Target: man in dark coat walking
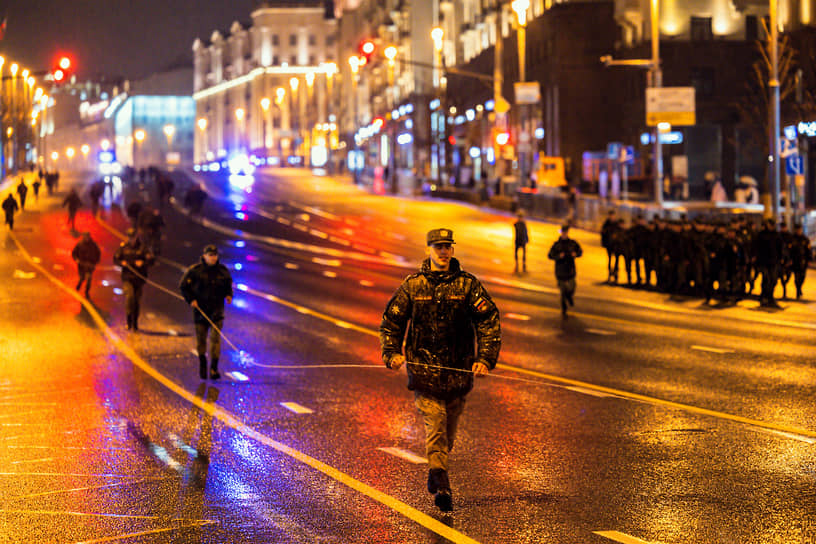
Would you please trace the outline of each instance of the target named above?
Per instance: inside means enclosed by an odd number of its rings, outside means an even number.
[[[100,248],[92,238],[89,232],[85,232],[79,241],[72,250],[72,258],[77,263],[79,279],[75,289],[79,291],[84,281],[85,284],[85,292],[86,298],[89,297],[89,291],[95,266],[99,263],[101,255]]]
[[[24,210],[25,206],[25,202],[28,190],[28,188],[23,178],[21,177],[20,181],[16,189],[19,196],[20,204],[20,210]]]
[[[154,257],[137,236],[135,230],[131,228],[127,232],[128,239],[120,245],[114,255],[114,263],[122,267],[121,274],[126,300],[127,330],[138,330],[138,319],[140,311],[140,301],[144,284],[146,280],[149,268],[154,262]]]
[[[201,379],[207,379],[207,337],[210,332],[210,362],[209,377],[214,380],[220,378],[218,367],[220,352],[221,329],[223,328],[225,301],[231,305],[233,293],[231,276],[227,267],[220,263],[217,247],[209,244],[204,249],[200,262],[188,268],[181,280],[180,289],[185,301],[192,307],[196,333]]]
[[[575,279],[576,275],[575,258],[582,257],[582,250],[580,246],[576,241],[569,238],[569,225],[562,225],[560,238],[553,245],[548,254],[548,258],[555,261],[555,273],[559,289],[561,293],[561,307],[563,316],[567,317],[567,305],[574,306],[574,301],[573,297],[576,286]]]
[[[514,273],[519,274],[519,268],[518,255],[520,249],[522,253],[522,272],[527,273],[526,264],[526,246],[529,242],[528,229],[524,217],[524,212],[520,209],[517,213],[517,220],[514,224],[514,235],[515,249],[514,253],[515,265]]]
[[[757,233],[754,239],[754,254],[758,274],[762,274],[760,301],[761,306],[779,308],[778,304],[774,298],[774,290],[778,277],[780,261],[782,254],[782,241],[775,227],[774,219],[767,219],[762,230]]]
[[[427,457],[429,466],[428,491],[435,495],[435,504],[444,512],[453,510],[448,470],[448,457],[453,445],[458,422],[463,410],[467,393],[473,388],[474,376],[485,376],[497,363],[501,342],[499,312],[489,295],[476,277],[462,270],[458,261],[453,256],[453,235],[450,229],[432,229],[427,235],[427,258],[422,264],[420,271],[407,277],[388,302],[379,327],[383,361],[387,367],[395,370],[407,363],[408,389],[414,391],[415,404],[424,421]]]
[[[72,188],[68,195],[65,198],[63,202],[63,207],[67,207],[68,213],[68,218],[67,222],[70,226],[72,231],[76,230],[75,227],[75,218],[78,210],[81,205],[81,200],[76,190]]]
[[[9,225],[9,229],[13,231],[14,219],[14,215],[19,208],[16,200],[10,192],[2,204],[2,207],[5,213],[5,223]]]

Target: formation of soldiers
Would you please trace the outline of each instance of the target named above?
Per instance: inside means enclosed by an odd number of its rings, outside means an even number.
[[[798,224],[791,233],[784,224],[777,228],[773,220],[766,220],[760,226],[749,217],[736,217],[726,223],[701,220],[689,221],[670,221],[655,217],[647,222],[641,215],[628,227],[611,210],[601,230],[601,242],[608,255],[608,282],[618,283],[621,260],[625,269],[627,285],[653,286],[663,292],[704,297],[707,303],[714,297],[725,302],[735,302],[752,295],[757,279],[761,277],[759,299],[763,306],[778,306],[772,293],[778,282],[782,284],[783,298],[787,298],[789,280],[793,278],[797,300],[802,297],[802,287],[812,254],[809,240]]]

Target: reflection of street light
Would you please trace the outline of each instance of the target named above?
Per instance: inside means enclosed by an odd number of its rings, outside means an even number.
[[[103,151],[107,151],[110,147],[110,142],[108,139],[104,139],[100,141],[100,146]]]
[[[208,150],[208,143],[206,131],[208,124],[208,120],[203,117],[197,119],[196,123],[201,133],[200,140],[202,144],[203,151],[202,156],[206,157]]]
[[[168,124],[163,127],[163,131],[167,138],[168,144],[168,149],[172,148],[172,141],[175,131],[175,126],[171,124]]]

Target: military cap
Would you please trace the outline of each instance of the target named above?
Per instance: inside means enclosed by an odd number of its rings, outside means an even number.
[[[208,244],[210,245],[205,246],[203,250],[203,254],[218,254],[218,250],[216,246],[212,244]]]
[[[427,233],[427,245],[429,246],[438,243],[445,243],[454,244],[453,235],[452,230],[443,228],[438,229],[433,229]]]

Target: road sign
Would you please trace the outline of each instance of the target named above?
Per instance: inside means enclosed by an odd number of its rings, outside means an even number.
[[[634,146],[626,146],[621,148],[621,151],[619,159],[621,163],[631,164],[634,162],[635,156]]]
[[[607,158],[611,160],[619,160],[623,146],[623,144],[619,142],[609,142],[607,145]]]
[[[656,126],[660,123],[665,122],[670,124],[683,126],[696,124],[695,107],[695,87],[669,87],[655,88],[646,88],[646,121],[648,126]]]
[[[785,171],[787,175],[802,175],[804,172],[804,162],[799,154],[788,156],[785,160]]]
[[[535,104],[540,102],[540,83],[536,81],[534,82],[518,82],[514,83],[515,100],[516,104]]]
[[[797,141],[792,139],[784,138],[780,138],[780,158],[787,158],[798,153],[798,148]]]

